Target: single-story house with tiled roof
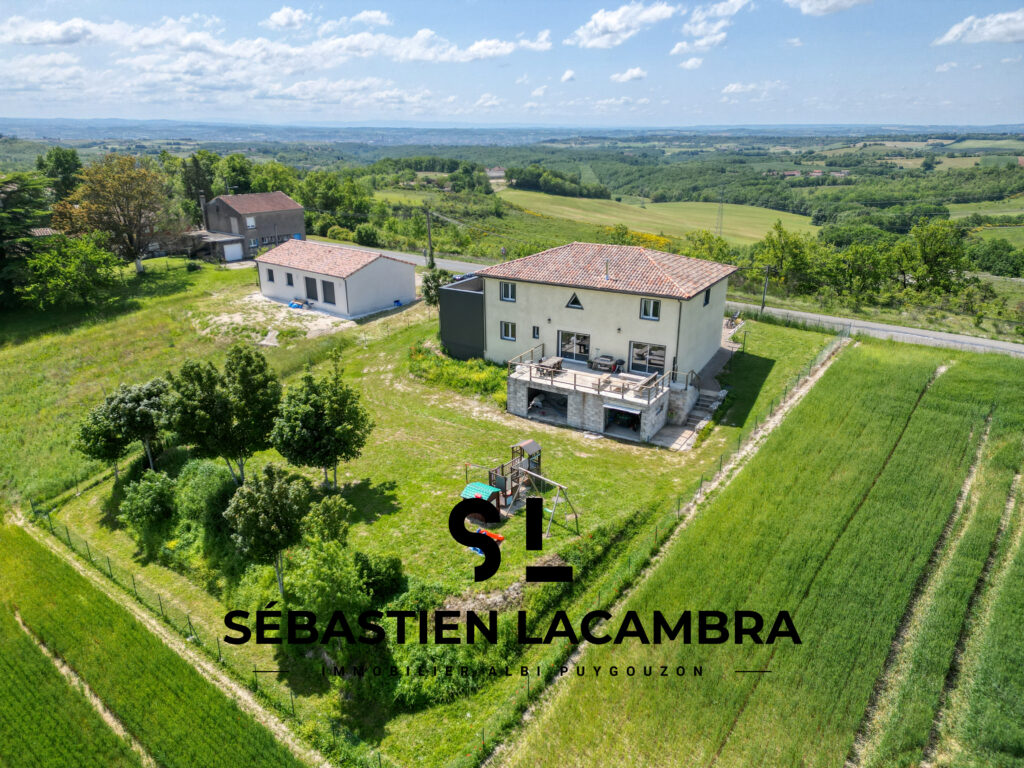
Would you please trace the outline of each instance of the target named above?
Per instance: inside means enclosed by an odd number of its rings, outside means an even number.
[[[350,247],[304,240],[289,240],[256,257],[261,294],[269,298],[283,302],[300,301],[314,308],[347,318],[355,318],[412,302],[415,298],[415,273],[413,263],[378,252]]]
[[[569,425],[603,433],[628,421],[640,439],[649,440],[665,423],[672,389],[687,390],[720,347],[728,277],[736,271],[735,266],[634,246],[576,242],[485,268],[440,290],[440,341],[451,355],[463,359],[478,357],[500,364],[509,363],[508,410],[519,415],[531,415],[537,399]],[[689,411],[694,398],[673,404],[673,411]]]

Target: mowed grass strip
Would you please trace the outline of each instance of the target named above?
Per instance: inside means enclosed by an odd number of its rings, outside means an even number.
[[[999,402],[993,413],[986,447],[965,510],[968,516],[961,535],[952,540],[947,563],[937,572],[916,625],[909,627],[907,643],[896,660],[890,687],[880,695],[877,719],[866,734],[868,740],[860,764],[866,768],[915,764],[923,759],[947,682],[954,673],[954,654],[963,632],[969,609],[974,610],[974,599],[982,586],[985,567],[1001,542],[998,538],[1014,478],[1024,460],[1024,371],[1016,377],[1005,376],[1008,361],[989,358],[974,360],[957,371],[962,376],[990,376],[986,381],[977,381],[977,388]],[[997,363],[1000,371],[991,370]]]
[[[812,578],[870,490],[942,356],[934,351],[905,347],[898,362],[890,345],[862,345],[846,351],[724,491],[701,511],[640,590],[623,606],[648,617],[655,609],[671,614],[684,610],[758,610],[772,618],[777,610],[795,611]],[[678,642],[659,646],[634,644],[591,646],[579,662],[591,671],[596,667],[703,665],[703,678],[574,678],[565,682],[553,700],[529,728],[507,763],[514,766],[612,764],[657,766],[706,765],[715,757],[757,682],[754,675],[736,674],[737,669],[763,669],[772,654],[772,645],[688,646]],[[812,627],[804,621],[805,644],[798,648],[805,651],[815,640]],[[791,698],[778,699],[778,707],[793,707]],[[775,686],[775,676],[761,684]]]
[[[525,190],[505,189],[498,193],[504,199],[536,214],[605,226],[623,224],[634,230],[682,238],[687,232],[699,229],[716,230],[719,203],[696,202],[646,203],[644,207],[608,200],[566,197]],[[810,217],[753,206],[726,204],[723,208],[722,237],[737,243],[753,243],[761,238],[780,219],[787,230],[811,233],[818,229],[810,223]]]
[[[27,768],[62,768],[73,765],[83,768],[133,768],[141,765],[138,756],[107,726],[78,689],[70,685],[28,635],[18,626],[9,605],[0,605],[0,766]]]
[[[718,766],[739,766],[762,760],[774,766],[832,766],[841,764],[850,751],[853,740],[912,595],[951,515],[977,450],[991,404],[990,394],[964,373],[970,362],[958,362],[936,380],[918,405],[895,451],[856,515],[850,521],[793,616],[802,630],[803,646],[779,645],[771,664],[771,678],[761,681],[722,751]],[[957,627],[943,627],[956,643]]]
[[[11,525],[0,527],[0,601],[14,603],[28,628],[67,662],[154,758],[165,768],[212,768],[248,765],[295,767],[303,765],[265,729],[121,608],[22,530]]]

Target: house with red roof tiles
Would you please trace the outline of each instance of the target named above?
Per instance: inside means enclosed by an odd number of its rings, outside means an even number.
[[[201,200],[204,218],[204,229],[191,232],[197,252],[204,251],[217,260],[236,261],[246,258],[254,258],[261,249],[274,246],[289,239],[305,239],[304,208],[282,191],[217,196],[208,202]]]
[[[415,273],[413,263],[374,251],[346,246],[291,239],[256,257],[260,290],[263,295],[274,300],[289,303],[294,301],[325,312],[347,318],[356,318],[394,307],[408,304],[415,300]]]
[[[639,439],[648,440],[665,424],[672,390],[685,390],[720,348],[727,282],[735,266],[634,246],[572,243],[479,270],[470,277],[444,287],[440,292],[440,336],[449,354],[462,359],[477,357],[509,366],[508,411],[531,417],[536,399],[565,424],[599,432],[608,432],[608,427],[628,424]],[[674,411],[689,410],[685,404],[676,404]]]

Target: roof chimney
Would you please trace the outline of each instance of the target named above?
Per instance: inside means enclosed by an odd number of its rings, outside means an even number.
[[[610,280],[610,276],[609,272],[610,268],[610,260],[606,258],[605,261],[605,278],[606,280]]]
[[[201,193],[199,195],[199,206],[201,211],[203,226],[204,230],[208,230],[208,225],[205,194]]]

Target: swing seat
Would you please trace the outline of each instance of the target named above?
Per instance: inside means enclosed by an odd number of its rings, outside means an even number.
[[[482,528],[477,528],[476,533],[481,533],[487,536],[493,540],[499,542],[503,542],[505,538],[503,535],[492,532]]]

